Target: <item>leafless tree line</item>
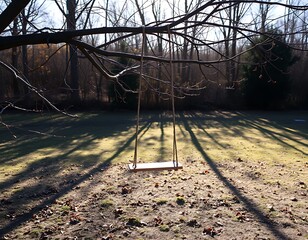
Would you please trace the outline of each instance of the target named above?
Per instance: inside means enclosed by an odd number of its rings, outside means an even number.
[[[243,79],[241,75],[241,64],[247,64],[246,54],[254,48],[258,48],[258,44],[254,44],[255,37],[266,34],[268,29],[273,28],[280,30],[275,34],[282,36],[287,44],[300,56],[300,60],[291,71],[294,81],[294,102],[306,95],[308,86],[306,69],[308,42],[307,20],[308,16],[308,3],[300,0],[205,0],[182,1],[126,0],[121,1],[105,0],[55,0],[50,2],[29,0],[12,1],[8,0],[1,4],[2,11],[0,15],[0,66],[0,81],[3,87],[0,91],[0,97],[3,108],[17,106],[34,99],[42,105],[42,96],[50,100],[47,105],[53,106],[58,102],[69,99],[76,105],[83,101],[94,100],[107,103],[112,101],[110,94],[110,86],[116,84],[126,92],[134,92],[138,91],[121,80],[123,76],[140,73],[140,60],[143,59],[143,78],[142,101],[145,106],[161,106],[170,96],[170,53],[174,67],[175,84],[174,89],[179,102],[192,103],[201,105],[207,102],[222,103],[229,101],[227,97],[229,92],[235,92]],[[46,20],[48,9],[43,8],[48,2],[62,17],[57,16],[57,27]],[[147,37],[142,57],[141,45],[143,37]],[[123,58],[127,60],[124,65],[119,59]],[[114,68],[122,70],[115,73]]]

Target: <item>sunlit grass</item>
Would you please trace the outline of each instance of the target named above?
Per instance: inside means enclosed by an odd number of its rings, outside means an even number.
[[[7,129],[0,128],[0,132],[4,140],[0,144],[1,155],[0,160],[0,181],[2,182],[17,174],[44,166],[57,165],[69,166],[71,164],[77,164],[89,169],[104,162],[114,164],[118,163],[127,164],[133,160],[135,135],[135,116],[131,113],[80,113],[78,119],[73,119],[57,115],[22,115],[15,114],[3,116],[3,119],[24,129],[45,132],[50,132],[50,136],[40,135],[30,132],[11,129],[18,138],[13,140],[11,134]],[[177,117],[176,133],[179,161],[191,164],[188,160],[203,159],[205,153],[211,161],[222,162],[239,159],[254,162],[265,162],[270,165],[279,163],[289,165],[301,162],[307,161],[308,132],[306,123],[298,124],[294,122],[294,118],[299,117],[308,120],[307,112],[296,113],[239,113],[233,112],[199,113],[180,113]],[[173,128],[170,116],[154,113],[144,115],[141,119],[138,146],[138,161],[144,162],[167,161],[172,160]]]
[[[177,212],[176,207],[188,213],[175,218],[183,226],[198,227],[207,216],[219,217],[211,213],[218,205],[217,212],[223,211],[223,220],[229,223],[243,221],[235,212],[242,208],[256,215],[269,216],[282,225],[286,213],[280,210],[292,207],[292,216],[298,216],[294,227],[306,223],[300,216],[304,216],[308,167],[307,155],[308,149],[308,112],[218,112],[177,112],[176,135],[179,161],[184,165],[183,170],[175,171],[148,172],[132,173],[126,170],[128,164],[133,160],[135,143],[136,117],[134,113],[125,112],[117,113],[80,113],[77,119],[68,118],[57,114],[37,115],[10,114],[2,116],[4,121],[18,127],[9,129],[0,128],[0,189],[3,208],[0,212],[1,226],[8,226],[14,217],[29,213],[30,220],[25,226],[31,226],[33,237],[41,236],[34,226],[43,226],[52,223],[61,225],[71,223],[70,217],[84,214],[85,218],[95,215],[93,223],[100,219],[105,222],[110,217],[127,224],[145,231],[147,227],[142,225],[159,215],[161,210],[171,207],[174,212],[168,210],[168,215]],[[171,113],[148,112],[141,115],[138,143],[138,162],[171,161],[173,153],[173,127]],[[163,221],[158,227],[161,231],[178,232],[174,221]],[[44,218],[48,215],[48,219],[38,224],[31,211],[37,206],[44,209],[37,216]],[[55,214],[47,215],[47,206]],[[298,123],[293,119],[304,119]],[[76,224],[69,227],[84,226]],[[18,137],[13,139],[12,134]],[[109,168],[108,164],[115,165]],[[223,209],[220,204],[227,207]]]

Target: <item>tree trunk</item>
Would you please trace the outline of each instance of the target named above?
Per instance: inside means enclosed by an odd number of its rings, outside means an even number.
[[[22,59],[23,69],[23,73],[26,79],[29,80],[29,76],[28,59],[28,46],[26,45],[22,45]],[[27,18],[25,15],[25,9],[23,9],[22,12],[22,33],[23,35],[27,34]],[[24,86],[25,102],[26,106],[29,102],[29,95],[28,97],[29,90],[27,86],[25,84]]]
[[[263,35],[266,31],[266,23],[269,11],[269,5],[268,5],[264,3],[260,4],[260,10],[261,26],[260,31]]]
[[[16,69],[18,69],[18,47],[13,47],[12,50],[12,57],[11,55],[12,62],[12,66]],[[12,78],[13,84],[12,83],[13,89],[13,95],[15,98],[19,98],[20,96],[19,84],[17,79],[13,76]],[[18,18],[15,18],[13,22],[12,36],[17,36],[18,34]]]
[[[74,45],[70,45],[69,47],[70,61],[70,74],[71,94],[71,100],[77,104],[80,100],[79,89],[79,81],[78,66],[78,62],[77,47]],[[67,29],[72,31],[77,29],[76,28],[76,16],[75,18],[77,4],[75,0],[67,0],[67,8],[68,12],[67,17]]]

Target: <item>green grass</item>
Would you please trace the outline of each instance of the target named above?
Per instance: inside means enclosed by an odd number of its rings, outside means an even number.
[[[100,179],[101,192],[97,195],[91,195],[92,178],[96,179],[96,173],[103,171],[108,164],[119,164],[125,167],[133,159],[135,134],[135,114],[131,113],[80,113],[78,118],[70,118],[56,114],[3,114],[2,119],[5,123],[17,126],[9,130],[0,124],[0,197],[9,207],[13,206],[17,216],[26,210],[41,204],[41,208],[52,203],[45,200],[54,196],[61,197],[78,186],[89,185],[81,191],[89,191],[89,204],[96,198],[103,199],[98,206],[102,212],[108,213],[118,204],[118,200],[109,198],[112,193],[122,198],[131,196],[122,195],[117,181],[120,177],[110,173]],[[234,171],[257,182],[256,187],[260,188],[259,181],[267,184],[270,188],[278,187],[292,193],[301,189],[299,183],[303,182],[307,184],[308,166],[307,156],[308,150],[308,112],[213,112],[209,113],[191,112],[179,112],[177,116],[176,134],[179,160],[184,166],[183,178],[176,174],[172,176],[166,171],[158,174],[169,174],[170,182],[165,182],[167,187],[171,182],[185,181],[190,184],[189,175],[215,173],[222,181],[224,176],[232,175]],[[138,155],[138,160],[143,162],[168,161],[172,159],[172,119],[171,114],[152,112],[141,115]],[[180,191],[174,197],[166,198],[160,195],[155,196],[153,201],[162,208],[178,204],[189,208],[189,197]],[[63,204],[57,209],[65,218],[75,211],[70,199],[63,198]],[[129,226],[145,226],[139,218],[133,217],[128,218],[125,213],[122,217]],[[10,208],[3,208],[1,227],[10,225]],[[261,191],[256,204],[265,211],[269,210],[262,208],[268,204],[266,193]],[[234,202],[233,195],[223,191],[220,198],[227,203]],[[145,183],[154,186],[152,175],[145,175]],[[31,234],[36,238],[41,235],[41,229],[34,228]],[[144,211],[150,215],[155,209],[145,204]],[[162,225],[160,231],[172,231],[172,226]],[[185,168],[188,164],[199,166],[202,161],[204,168]],[[293,205],[303,209],[302,202],[292,202]],[[235,221],[241,220],[232,214],[226,216]],[[182,215],[178,221],[183,224],[188,220]],[[158,190],[164,186],[163,182],[158,182]],[[114,179],[110,185],[104,178]],[[294,119],[303,119],[307,122],[294,121]],[[61,219],[55,220],[62,225]],[[34,132],[40,132],[45,134],[38,134]],[[241,166],[245,167],[243,172]]]
[[[114,202],[110,199],[106,199],[102,200],[100,204],[102,208],[108,208],[114,205]]]
[[[159,230],[163,232],[169,232],[170,228],[168,225],[162,224],[164,225],[160,225],[159,228]]]
[[[100,164],[110,164],[115,163],[128,164],[133,158],[134,147],[135,117],[134,113],[102,113],[80,113],[78,118],[70,118],[56,114],[3,114],[2,119],[6,123],[18,126],[18,128],[11,128],[12,133],[4,127],[0,126],[0,150],[1,154],[0,163],[0,182],[5,182],[13,176],[26,174],[38,170],[47,169],[57,177],[60,168],[72,165],[78,165],[73,171],[79,172],[83,170],[88,170]],[[176,127],[179,159],[184,162],[188,159],[202,159],[206,161],[223,162],[239,158],[245,161],[258,162],[262,161],[269,165],[280,164],[291,165],[297,162],[307,162],[308,130],[308,112],[213,112],[209,113],[191,112],[180,112],[177,116],[177,123]],[[172,154],[172,129],[171,114],[154,112],[142,115],[140,124],[139,159],[150,162],[171,160]],[[40,135],[26,130],[40,131],[50,135]],[[306,123],[293,121],[296,119],[305,119]],[[12,134],[17,135],[16,139],[12,138]]]
[[[159,199],[155,199],[154,202],[158,205],[163,205],[167,203],[168,201],[168,199],[162,198],[157,198]]]
[[[68,214],[71,209],[71,207],[66,205],[65,205],[61,207],[61,212],[66,213],[64,214]]]

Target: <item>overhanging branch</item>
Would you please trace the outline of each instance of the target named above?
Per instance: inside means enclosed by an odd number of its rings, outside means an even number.
[[[5,29],[18,15],[26,6],[30,1],[31,0],[12,0],[12,1],[7,7],[0,15],[0,33],[2,33]]]
[[[103,28],[98,28],[78,30],[69,31],[52,33],[46,32],[39,33],[35,34],[31,34],[14,36],[8,36],[0,37],[0,51],[2,50],[9,49],[13,47],[20,46],[25,44],[29,45],[40,44],[50,44],[66,43],[70,42],[73,38],[78,37],[95,34],[116,33],[132,33],[137,34],[142,33],[143,29],[142,27],[101,27]],[[146,27],[146,33],[167,33],[167,25],[162,27]]]

